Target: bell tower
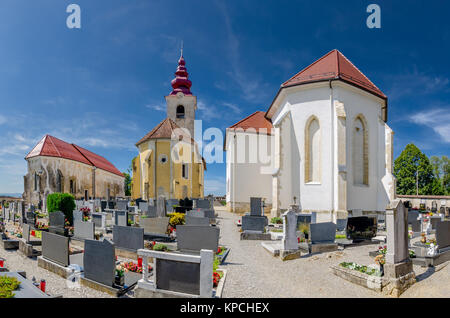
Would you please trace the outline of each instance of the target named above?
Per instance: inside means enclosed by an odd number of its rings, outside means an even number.
[[[173,79],[171,83],[173,90],[169,95],[165,97],[167,106],[167,117],[171,119],[179,126],[188,130],[192,138],[194,138],[194,130],[195,112],[197,108],[197,101],[196,96],[193,95],[190,90],[192,83],[188,78],[188,73],[185,65],[186,63],[183,54],[183,48],[181,48],[181,55],[178,61],[178,66],[175,75],[175,79]]]

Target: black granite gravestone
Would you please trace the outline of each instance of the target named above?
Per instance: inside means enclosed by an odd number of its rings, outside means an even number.
[[[103,241],[87,240],[85,241],[83,266],[84,268],[84,274],[85,278],[89,279],[108,286],[113,286],[115,275],[115,244],[105,238]]]

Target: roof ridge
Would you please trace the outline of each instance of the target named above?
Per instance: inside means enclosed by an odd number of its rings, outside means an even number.
[[[81,146],[76,146],[78,145],[72,143],[71,146],[73,146],[87,161],[91,163],[91,165],[97,168],[96,165],[79,150],[79,149],[77,148]]]
[[[52,137],[50,138],[49,139],[53,147],[56,151],[58,153],[59,157],[62,157],[60,152],[58,148],[55,145],[52,139],[55,138],[57,138],[47,134],[46,136],[46,140],[48,137]],[[45,141],[46,141],[45,139],[44,143],[45,145]],[[42,148],[41,151],[42,153]]]
[[[375,88],[381,92],[381,91],[366,75],[353,63],[342,53],[339,50],[338,53],[355,68],[370,84]],[[339,75],[341,72],[339,68],[339,70]],[[339,64],[339,60],[338,58],[338,62]]]

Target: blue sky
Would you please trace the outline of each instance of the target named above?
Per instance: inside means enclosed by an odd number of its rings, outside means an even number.
[[[170,93],[181,41],[184,40],[184,55],[193,85],[191,90],[198,98],[197,118],[203,120],[203,128],[218,127],[222,130],[257,110],[267,110],[281,83],[332,49],[338,48],[389,97],[389,124],[395,132],[395,157],[407,143],[413,142],[428,155],[450,155],[450,26],[448,1],[298,1],[289,0],[273,1],[234,1],[101,0],[1,0],[0,5],[0,176],[0,193],[23,193],[23,176],[26,172],[25,156],[45,133],[77,144],[106,157],[123,172],[137,153],[134,144],[165,117],[165,95]],[[206,193],[225,194],[225,164],[209,164],[206,176]],[[81,6],[82,29],[78,30],[66,28],[66,8],[71,2]],[[381,29],[368,29],[365,22],[368,15],[366,8],[372,2],[381,6]]]

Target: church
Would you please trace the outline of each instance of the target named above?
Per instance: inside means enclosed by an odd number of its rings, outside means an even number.
[[[319,222],[330,221],[347,217],[353,210],[362,210],[364,214],[369,213],[383,212],[395,193],[395,179],[392,174],[393,152],[393,132],[387,124],[388,97],[338,50],[332,50],[282,84],[271,104],[265,112],[257,112],[228,128],[224,147],[227,152],[227,206],[229,211],[238,212],[249,211],[248,206],[251,196],[264,198],[267,211],[273,216],[279,216],[293,204],[297,205],[301,213],[317,212]],[[270,157],[269,161],[258,160],[252,163],[248,162],[248,147],[256,144],[259,148],[263,144]],[[239,145],[239,136],[243,136],[249,143]],[[240,156],[247,158],[245,162],[234,159]]]
[[[188,78],[185,60],[182,51],[174,78],[171,83],[173,89],[169,95],[165,97],[167,108],[167,117],[136,143],[139,153],[132,161],[132,199],[154,200],[162,196],[168,199],[204,198],[204,173],[206,169],[206,163],[199,151],[197,143],[193,139],[195,135],[195,114],[197,107],[197,99],[190,90],[192,83]]]
[[[26,204],[32,204],[36,206],[42,206],[43,210],[46,211],[46,199],[48,195],[55,192],[72,194],[77,199],[82,199],[87,200],[97,198],[101,198],[106,199],[118,197],[124,197],[124,175],[111,163],[103,157],[77,145],[66,142],[50,135],[45,135],[34,148],[29,152],[25,158],[27,162],[28,171],[24,178],[24,189],[23,198]]]

